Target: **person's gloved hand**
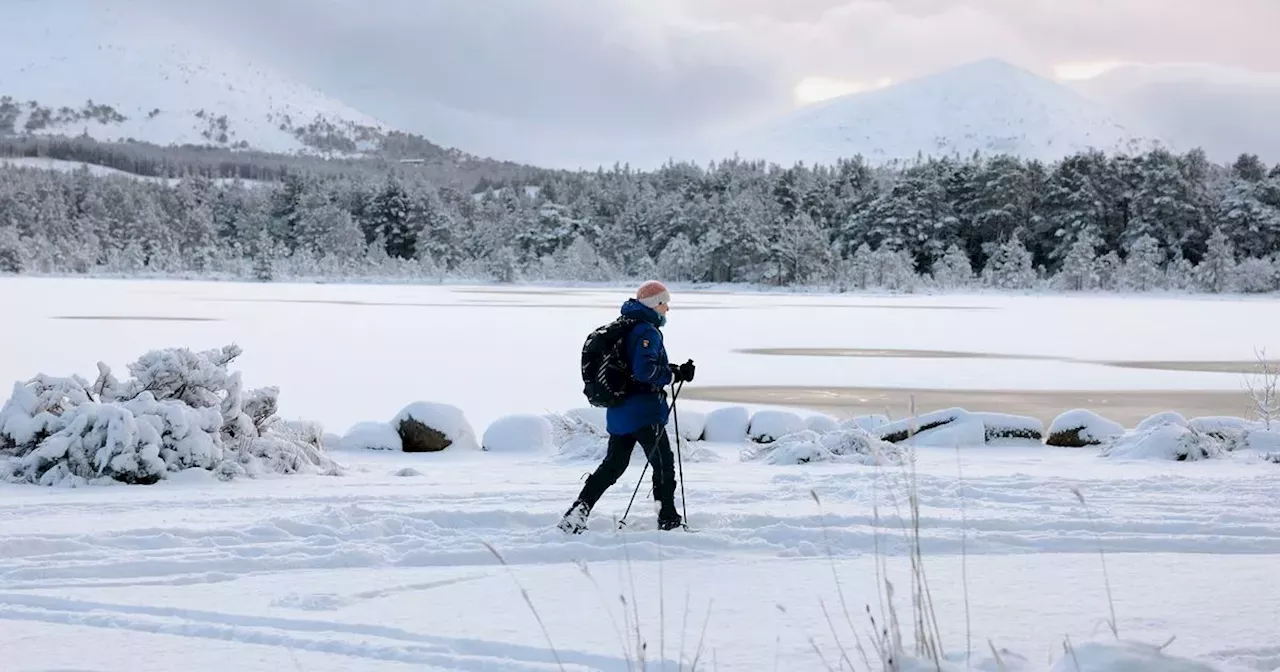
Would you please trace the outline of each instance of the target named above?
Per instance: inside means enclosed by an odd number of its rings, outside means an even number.
[[[691,359],[685,363],[678,366],[679,378],[684,382],[692,382],[695,376],[695,365]]]

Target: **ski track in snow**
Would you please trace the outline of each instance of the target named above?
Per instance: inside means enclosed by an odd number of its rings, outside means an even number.
[[[344,568],[493,566],[494,559],[481,542],[492,543],[511,564],[537,564],[620,559],[624,550],[634,560],[656,560],[659,552],[652,514],[640,493],[627,535],[614,533],[611,518],[623,509],[637,471],[631,468],[596,509],[587,535],[566,540],[553,526],[577,488],[578,468],[520,466],[524,479],[544,475],[542,487],[503,490],[487,484],[423,486],[418,494],[368,485],[348,494],[252,494],[226,498],[216,486],[177,500],[171,495],[119,503],[41,499],[12,505],[0,551],[0,586],[13,590],[82,586],[177,585],[231,581],[244,575]],[[986,554],[1050,553],[1149,552],[1239,554],[1280,553],[1280,517],[1270,505],[1280,494],[1280,484],[1259,464],[1257,475],[1215,480],[1165,474],[1128,478],[1044,478],[1026,474],[955,476],[923,472],[916,474],[924,552]],[[905,511],[904,470],[854,467],[781,469],[733,465],[757,479],[717,476],[714,466],[688,470],[691,524],[698,534],[662,536],[664,558],[713,558],[723,554],[786,557],[830,552],[836,556],[907,553],[900,511]],[[87,518],[114,520],[103,529],[52,534],[44,529]],[[163,518],[190,521],[184,524],[155,525],[143,511],[163,511]],[[1073,487],[1085,494],[1088,511],[1073,498]],[[810,497],[811,489],[822,498],[822,512]],[[473,471],[459,464],[450,466],[463,474]],[[878,535],[873,507],[881,518]],[[503,458],[485,458],[485,467]],[[1079,462],[1097,458],[1078,454]]]

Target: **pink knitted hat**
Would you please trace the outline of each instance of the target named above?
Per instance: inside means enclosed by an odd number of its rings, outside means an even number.
[[[669,303],[670,299],[670,295],[665,285],[658,281],[653,280],[645,282],[641,285],[636,294],[636,299],[649,308],[654,309],[660,304]]]

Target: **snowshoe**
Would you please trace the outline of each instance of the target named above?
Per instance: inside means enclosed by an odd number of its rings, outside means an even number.
[[[590,512],[589,508],[585,502],[579,500],[574,503],[564,515],[557,526],[559,530],[567,534],[579,534],[587,529],[587,520]]]

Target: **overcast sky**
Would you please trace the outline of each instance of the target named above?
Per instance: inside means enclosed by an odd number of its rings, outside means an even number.
[[[675,138],[789,109],[797,103],[797,89],[806,98],[851,91],[993,56],[1050,76],[1062,65],[1107,62],[1206,62],[1280,73],[1280,44],[1273,33],[1280,24],[1280,0],[220,0],[216,3],[151,0],[159,10],[197,20],[241,49],[266,57],[328,93],[389,122],[449,142],[513,148],[512,159],[574,143],[586,152],[606,142],[645,146],[654,135]]]

